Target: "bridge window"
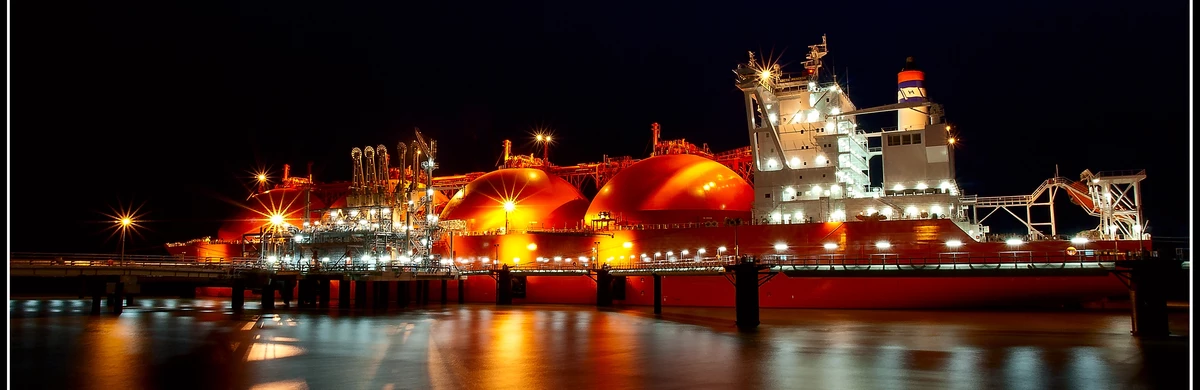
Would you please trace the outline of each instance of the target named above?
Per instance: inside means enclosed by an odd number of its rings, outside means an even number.
[[[901,139],[899,135],[890,135],[892,136],[888,136],[888,146],[896,146],[901,144]]]
[[[909,134],[905,134],[901,136],[902,141],[900,145],[908,145],[912,143],[911,140],[911,135]]]
[[[920,133],[915,133],[911,136],[913,136],[913,144],[920,144],[922,143],[921,140],[922,137]]]

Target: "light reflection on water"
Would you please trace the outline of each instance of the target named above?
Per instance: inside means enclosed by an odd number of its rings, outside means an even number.
[[[245,314],[229,313],[228,302],[209,300],[142,299],[120,316],[88,316],[89,300],[10,301],[13,388],[251,388],[260,389],[325,388],[367,389],[398,388],[815,388],[827,389],[928,388],[968,389],[985,388],[1187,388],[1189,361],[1186,337],[1142,342],[1128,335],[1127,312],[987,312],[764,310],[761,331],[750,334],[737,333],[732,326],[732,309],[671,309],[660,319],[643,308],[607,312],[584,306],[532,306],[452,305],[374,315],[352,312],[287,311],[258,318],[250,304]],[[1186,333],[1187,313],[1174,314],[1172,332]]]

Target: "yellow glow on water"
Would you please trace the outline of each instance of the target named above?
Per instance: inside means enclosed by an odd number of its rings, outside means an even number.
[[[286,380],[257,384],[251,387],[251,390],[301,390],[310,389],[306,381],[302,379],[294,379],[292,380]]]
[[[488,387],[501,388],[523,388],[538,389],[551,387],[542,383],[547,366],[556,363],[538,359],[530,359],[530,357],[539,355],[542,347],[538,346],[536,337],[531,337],[534,330],[531,316],[525,311],[494,312],[494,325],[491,330],[491,343],[488,362],[484,367],[501,369],[503,374],[490,376],[491,380]]]
[[[271,360],[295,356],[297,356],[304,353],[304,349],[292,345],[273,343],[253,343],[247,356],[247,361],[256,361]]]
[[[80,341],[83,352],[83,361],[89,362],[85,371],[90,384],[100,388],[128,388],[128,383],[136,383],[137,378],[143,374],[141,365],[127,363],[131,356],[135,356],[143,347],[135,326],[119,318],[102,318],[88,323]],[[109,311],[110,307],[104,306],[103,311]]]

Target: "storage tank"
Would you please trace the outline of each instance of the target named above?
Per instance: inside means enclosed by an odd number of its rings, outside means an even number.
[[[474,180],[452,197],[440,216],[441,220],[463,220],[467,231],[480,232],[505,230],[507,221],[508,231],[541,230],[548,229],[577,228],[581,226],[583,214],[587,210],[588,202],[577,189],[561,178],[548,175],[541,170],[528,168],[509,168],[488,173]]]
[[[753,187],[728,167],[709,159],[694,155],[679,154],[650,157],[624,169],[601,188],[588,209],[584,220],[593,224],[603,220],[601,213],[607,212],[610,219],[629,224],[669,224],[712,221],[721,222],[727,217],[749,219],[753,197]]]

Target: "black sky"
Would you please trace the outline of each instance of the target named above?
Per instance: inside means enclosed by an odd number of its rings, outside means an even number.
[[[220,199],[244,199],[251,170],[290,163],[299,174],[311,160],[318,181],[348,180],[350,148],[411,140],[414,125],[440,144],[443,174],[491,170],[499,159],[503,138],[529,153],[529,128],[541,124],[552,126],[559,141],[551,158],[561,164],[599,160],[602,155],[643,157],[649,152],[649,123],[661,122],[665,138],[684,138],[723,151],[748,144],[742,107],[730,70],[751,51],[779,55],[795,69],[807,47],[827,33],[831,54],[827,59],[860,108],[895,101],[895,74],[912,55],[926,72],[929,92],[961,132],[957,175],[967,194],[1026,195],[1058,169],[1064,177],[1077,177],[1080,170],[1147,169],[1145,213],[1156,236],[1187,236],[1189,183],[1188,3],[1184,2],[888,2],[852,4],[844,2],[666,3],[622,2],[523,4],[443,2],[419,5],[408,2],[279,1],[275,2],[158,1],[12,3],[10,244],[13,251],[114,251],[117,240],[107,238],[105,212],[123,203],[144,204],[148,222],[129,250],[153,253],[162,242],[211,235],[234,208]],[[1064,200],[1058,209],[1067,229],[1078,230],[1096,224]],[[894,116],[864,120],[869,129],[894,124]]]

